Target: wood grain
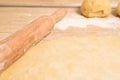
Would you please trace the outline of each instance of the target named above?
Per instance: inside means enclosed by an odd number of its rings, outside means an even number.
[[[0,40],[3,39],[9,35],[20,29],[29,23],[37,18],[42,15],[49,15],[54,12],[54,11],[58,9],[58,7],[71,7],[69,8],[68,9],[69,13],[76,13],[79,8],[82,1],[83,0],[13,0],[15,1],[11,0],[0,0],[0,7],[1,5],[0,10]],[[113,3],[117,4],[120,0],[111,0],[111,3]],[[17,7],[20,6],[22,7]],[[39,7],[34,7],[37,6]],[[40,7],[43,6],[45,7]],[[51,8],[49,7],[52,6]],[[75,8],[76,7],[78,8]]]
[[[15,32],[23,27],[37,18],[42,15],[48,15],[55,11],[57,9],[53,9],[45,8],[47,9],[41,8],[21,8],[7,7],[0,7],[0,20],[1,18],[0,23],[0,40],[4,39],[5,38],[9,35]]]
[[[9,35],[15,32],[31,22],[39,17],[43,15],[49,15],[51,14],[59,8],[31,8],[27,7],[29,8],[25,7],[27,8],[19,7],[0,7],[0,20],[1,18],[0,23],[0,40],[3,39]],[[79,9],[77,8],[68,8],[68,12],[72,14],[73,13],[74,13]]]
[[[83,0],[13,0],[15,1],[11,0],[0,0],[0,5],[3,6],[49,6],[50,7],[51,6],[56,7],[54,6],[61,7],[65,6],[70,7],[79,7],[81,4]],[[111,2],[111,4],[118,4],[116,3],[120,2],[120,0],[110,0]]]
[[[79,6],[82,1],[83,0],[13,0],[15,1],[9,0],[1,0],[0,3],[0,5],[8,5],[21,6]]]

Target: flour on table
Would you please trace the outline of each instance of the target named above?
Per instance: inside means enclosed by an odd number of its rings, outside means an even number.
[[[112,14],[105,18],[87,18],[83,16],[79,15],[81,14],[75,13],[71,13],[73,14],[68,13],[68,15],[62,20],[55,25],[55,28],[60,28],[58,29],[64,30],[71,26],[74,27],[74,26],[77,27],[82,27],[83,28],[88,26],[89,25],[94,25],[99,26],[105,28],[113,28],[120,27],[119,24],[120,26],[120,18],[115,16],[116,15],[112,15]]]

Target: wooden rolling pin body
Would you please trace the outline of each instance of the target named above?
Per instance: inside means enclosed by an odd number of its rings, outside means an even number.
[[[62,19],[65,15],[66,14],[66,10],[64,9],[60,9],[52,15],[50,16],[43,16],[41,17],[29,24],[27,26],[20,30],[15,33],[7,38],[0,42],[0,74],[3,71],[15,61],[25,53],[30,47],[34,45],[46,36],[52,29],[55,23]]]

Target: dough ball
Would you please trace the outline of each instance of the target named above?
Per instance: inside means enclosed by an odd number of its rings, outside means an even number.
[[[109,15],[111,11],[110,1],[108,0],[84,0],[81,6],[81,10],[80,8],[82,15],[83,15],[87,17],[105,17]]]
[[[120,15],[120,2],[117,7],[117,8],[116,12],[119,17]]]

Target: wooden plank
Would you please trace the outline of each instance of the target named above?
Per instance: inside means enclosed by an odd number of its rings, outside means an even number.
[[[20,29],[24,26],[31,22],[37,18],[43,15],[49,15],[56,11],[58,8],[26,8],[16,7],[18,8],[12,7],[0,7],[0,20],[1,18],[0,23],[0,32],[7,32],[11,33],[9,32],[14,32],[19,29]],[[70,13],[73,12],[77,12],[78,8],[67,8],[67,9]]]
[[[10,32],[8,33],[13,32],[14,32],[19,29],[21,29],[21,28],[29,23],[35,19],[42,15],[48,15],[52,13],[56,10],[55,8],[49,9],[51,8],[21,8],[7,7],[0,7],[0,20],[1,18],[0,23],[0,32]]]
[[[0,0],[0,5],[8,5],[21,6],[79,6],[82,1],[83,0],[13,0],[15,1],[9,0]]]
[[[0,40],[6,37],[11,34],[20,29],[34,20],[43,15],[49,15],[51,14],[59,8],[28,8],[16,7],[18,8],[14,7],[0,7]],[[77,8],[68,8],[68,10],[70,13],[75,12],[79,9]]]
[[[57,9],[51,8],[53,9],[47,8],[22,8],[8,7],[0,7],[0,20],[1,18],[0,23],[0,40],[4,39],[5,38],[9,35],[20,29],[35,19],[42,15],[48,15],[55,11]]]
[[[39,17],[43,15],[49,15],[51,14],[59,8],[45,8],[35,7],[37,8],[33,7],[34,8],[30,7],[0,7],[0,39],[2,39],[9,35],[10,34],[11,34],[20,29],[31,22],[32,21]],[[70,14],[79,14],[78,12],[79,8],[67,8],[68,12],[68,14],[66,17],[69,17],[73,15],[69,15]]]
[[[0,40],[2,40],[7,37],[11,34],[13,33],[0,33]]]
[[[15,1],[11,0],[0,0],[0,5],[3,6],[62,6],[60,7],[66,6],[71,7],[69,6],[75,7],[79,7],[83,0],[13,0]],[[120,3],[120,0],[110,0],[111,2],[111,4],[116,4],[114,5],[118,4],[119,1]]]

